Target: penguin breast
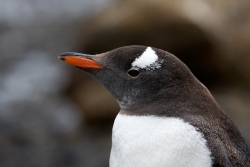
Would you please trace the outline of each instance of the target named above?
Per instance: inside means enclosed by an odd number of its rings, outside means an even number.
[[[114,123],[112,137],[112,147],[110,159],[110,167],[153,167],[151,166],[164,167],[168,166],[175,167],[211,167],[212,163],[211,152],[207,146],[207,142],[201,133],[195,127],[179,118],[152,116],[138,116],[118,114]]]

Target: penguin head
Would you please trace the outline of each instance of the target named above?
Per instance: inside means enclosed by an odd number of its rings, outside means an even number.
[[[149,104],[164,99],[172,99],[178,97],[179,94],[184,92],[186,88],[192,80],[193,76],[188,67],[173,55],[165,51],[155,48],[143,46],[125,46],[105,53],[93,55],[89,55],[71,52],[67,52],[60,55],[59,58],[70,64],[80,68],[101,82],[117,100],[122,110],[132,110],[144,107]]]

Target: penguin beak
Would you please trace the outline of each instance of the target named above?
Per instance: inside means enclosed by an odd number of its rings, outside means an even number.
[[[71,52],[65,52],[67,53],[63,53],[58,56],[58,58],[64,61],[69,64],[74,65],[74,66],[86,69],[97,69],[104,68],[103,66],[96,62],[97,61],[92,60],[92,55],[83,54],[79,53]]]

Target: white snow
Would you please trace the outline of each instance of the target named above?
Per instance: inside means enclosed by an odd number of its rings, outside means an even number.
[[[155,52],[151,47],[147,47],[147,48],[142,54],[140,57],[136,58],[134,62],[132,63],[132,67],[136,68],[140,68],[144,69],[145,68],[149,68],[151,65],[155,70],[155,68],[159,68],[160,66],[161,65],[157,63],[158,59],[158,55]]]

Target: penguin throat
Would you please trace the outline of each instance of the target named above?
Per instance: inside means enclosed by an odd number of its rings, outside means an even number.
[[[129,96],[125,96],[120,100],[118,100],[118,103],[121,109],[124,109],[129,108],[133,106],[133,102],[131,98]]]

